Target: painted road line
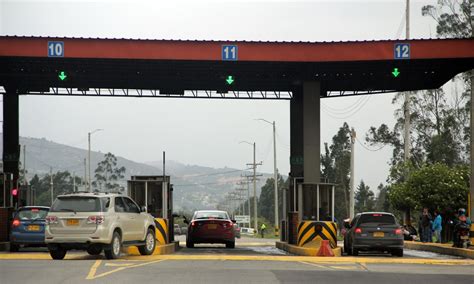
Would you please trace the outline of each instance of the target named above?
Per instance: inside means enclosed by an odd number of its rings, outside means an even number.
[[[301,261],[300,263],[316,267],[327,270],[334,270],[330,268],[330,267],[314,263],[307,262]]]
[[[87,278],[86,276],[86,280],[89,280],[94,279],[94,276],[97,270],[97,269],[100,265],[102,261],[101,260],[97,260],[92,266],[89,272]]]
[[[164,261],[165,260],[156,260],[137,264],[133,264],[129,266],[123,267],[121,267],[96,275],[97,268],[99,267],[101,261],[99,259],[91,268],[86,279],[87,280],[92,280],[110,275],[111,274],[127,269],[139,267],[157,263]],[[108,264],[104,265],[107,266],[107,265]]]
[[[360,267],[358,266],[349,265],[345,266],[329,266],[329,267],[334,269],[337,270],[360,270]]]

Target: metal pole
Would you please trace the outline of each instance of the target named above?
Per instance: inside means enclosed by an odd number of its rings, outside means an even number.
[[[249,221],[248,226],[250,229],[251,225],[251,208],[250,204],[251,206],[250,199],[250,183],[247,176],[246,177],[247,190],[248,200],[248,211]]]
[[[258,232],[258,223],[257,219],[258,217],[257,202],[256,183],[256,144],[254,141],[253,146],[253,180],[254,200],[254,230],[256,235]]]
[[[353,219],[354,215],[354,172],[355,174],[354,167],[354,157],[355,155],[354,150],[354,146],[356,137],[356,133],[354,129],[355,128],[352,128],[351,133],[351,160],[350,165],[351,171],[350,169],[351,174],[350,179],[350,190],[349,215],[351,220]]]
[[[87,169],[86,158],[84,158],[84,181],[83,179],[84,190],[87,190]]]
[[[54,198],[54,193],[53,182],[52,167],[50,167],[50,183],[51,199],[51,205],[53,204]]]
[[[474,221],[474,68],[471,72],[471,78],[470,76],[471,84],[471,93],[470,126],[470,171],[471,169],[470,176],[470,201],[468,205],[469,209],[469,217]],[[474,4],[472,4],[471,9],[471,16],[474,22]]]
[[[91,158],[91,134],[92,133],[88,132],[88,182],[87,180],[88,188],[88,192],[91,192]]]
[[[316,200],[317,206],[316,205],[317,209],[317,221],[320,221],[320,211],[319,213],[320,209],[320,188],[318,183],[316,186],[317,192],[317,196]]]
[[[406,0],[406,37],[407,41],[409,39],[410,25],[410,0]]]
[[[145,181],[145,204],[146,212],[148,212],[148,181]]]
[[[76,190],[75,177],[75,172],[73,172],[73,192],[77,191]]]
[[[332,189],[332,193],[331,206],[332,207],[331,210],[332,214],[331,212],[331,221],[334,222],[335,220],[335,186],[333,185],[331,189]]]
[[[276,130],[275,121],[273,121],[273,136],[274,156],[274,198],[275,206],[274,210],[275,218],[275,235],[278,236],[279,232],[279,226],[278,205],[278,174],[277,170],[276,149]]]

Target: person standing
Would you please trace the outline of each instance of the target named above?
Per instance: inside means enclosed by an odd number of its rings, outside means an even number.
[[[266,229],[266,226],[263,222],[260,229],[260,230],[262,238],[264,238],[264,234]]]
[[[437,243],[441,243],[441,239],[442,223],[442,218],[438,210],[435,210],[434,213],[435,218],[432,225],[432,230],[434,234],[434,236],[436,240],[435,242]]]
[[[423,208],[423,211],[421,217],[420,216],[419,229],[420,237],[422,242],[431,242],[432,240],[432,218],[429,212],[428,213],[428,208]]]

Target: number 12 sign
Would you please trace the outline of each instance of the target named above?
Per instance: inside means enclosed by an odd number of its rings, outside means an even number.
[[[410,59],[410,44],[406,43],[396,43],[394,46],[394,59]]]
[[[236,61],[238,58],[238,49],[237,45],[223,45],[222,48],[222,60],[227,61]]]

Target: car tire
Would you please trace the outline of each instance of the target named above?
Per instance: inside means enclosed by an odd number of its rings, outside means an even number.
[[[11,243],[10,246],[10,252],[18,252],[20,247],[18,244],[15,244]]]
[[[59,247],[55,248],[57,249],[51,249],[49,250],[51,257],[55,260],[60,260],[64,259],[65,256],[67,252],[67,250],[63,248]]]
[[[356,249],[352,247],[351,251],[351,255],[356,256],[360,255],[359,254],[359,251]]]
[[[153,229],[148,229],[144,242],[145,242],[145,245],[139,246],[138,245],[138,249],[141,255],[149,255],[153,254],[154,251],[156,246],[156,240],[155,233]]]
[[[97,255],[101,254],[102,250],[101,246],[93,245],[89,247],[88,246],[87,250],[86,250],[89,255]]]
[[[193,242],[187,238],[186,243],[186,247],[189,248],[194,248],[194,242]]]
[[[120,254],[122,246],[120,234],[116,231],[113,234],[111,242],[104,250],[105,255],[107,259],[116,259],[120,257]]]
[[[391,252],[391,253],[393,256],[402,257],[403,257],[404,253],[403,249],[396,249]]]
[[[231,241],[233,242],[227,242],[226,244],[226,248],[235,248],[235,241]]]

